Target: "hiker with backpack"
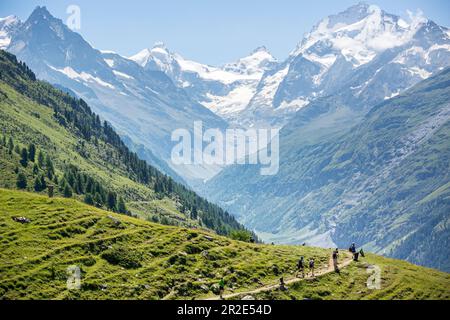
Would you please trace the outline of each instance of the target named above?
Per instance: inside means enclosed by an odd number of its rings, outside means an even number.
[[[355,243],[352,243],[352,244],[349,249],[349,250],[352,254],[353,255],[353,259],[354,261],[358,261],[359,255],[359,253],[357,252]]]
[[[304,267],[304,257],[302,256],[298,262],[297,265],[297,270],[298,268],[297,275],[295,276],[299,277],[299,273],[303,274],[302,275],[302,278],[305,278]]]
[[[355,243],[352,243],[352,244],[349,249],[349,250],[353,255],[356,251],[356,247]]]
[[[315,265],[315,261],[312,257],[309,261],[309,268],[311,272],[311,276],[314,277],[315,277],[314,272]]]
[[[338,273],[340,272],[338,265],[338,263],[339,249],[337,248],[333,251],[332,256],[333,264],[335,272]]]
[[[280,282],[279,289],[282,291],[287,291],[288,289],[285,284],[284,279],[282,276],[279,280]]]

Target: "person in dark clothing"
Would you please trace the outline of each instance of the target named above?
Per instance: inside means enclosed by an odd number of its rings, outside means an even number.
[[[305,278],[304,267],[305,267],[304,264],[304,257],[302,256],[298,262],[297,265],[298,273],[297,271],[297,276],[298,278],[300,273],[301,273],[303,278]]]
[[[311,272],[311,276],[314,277],[315,277],[314,272],[315,265],[315,261],[312,257],[309,261],[309,268]]]
[[[357,252],[355,243],[354,243],[350,246],[349,250],[352,254],[353,255],[353,259],[354,261],[358,261],[359,255],[359,253]]]
[[[339,273],[340,271],[338,265],[338,261],[339,251],[337,247],[336,250],[333,251],[332,256],[333,264],[335,272]]]
[[[280,285],[279,287],[281,291],[287,291],[288,289],[285,284],[284,279],[282,276],[280,279]]]

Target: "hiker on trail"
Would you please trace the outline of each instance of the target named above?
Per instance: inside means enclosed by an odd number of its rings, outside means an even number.
[[[352,244],[349,249],[349,250],[352,254],[353,255],[353,259],[354,261],[358,261],[359,254],[356,250],[356,246],[355,243],[352,243]]]
[[[315,261],[312,257],[309,261],[309,268],[311,271],[311,276],[314,277],[315,277],[314,273]]]
[[[338,265],[338,263],[339,249],[337,248],[333,251],[332,256],[333,264],[335,272],[338,273],[340,272]]]
[[[221,300],[223,300],[223,295],[225,287],[225,283],[223,277],[219,282],[219,295]]]
[[[297,277],[299,277],[299,273],[301,273],[303,278],[305,278],[304,267],[304,257],[302,256],[298,262],[297,265],[298,272],[297,273]]]
[[[282,291],[287,291],[288,289],[285,284],[284,279],[283,277],[280,278],[280,282],[279,289]]]

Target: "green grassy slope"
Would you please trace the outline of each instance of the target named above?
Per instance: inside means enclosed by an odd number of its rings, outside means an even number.
[[[100,120],[82,100],[77,100],[41,81],[36,81],[33,73],[23,64],[17,62],[14,56],[0,50],[0,128],[0,187],[15,188],[19,171],[27,176],[27,191],[34,191],[34,180],[45,173],[45,169],[34,172],[35,162],[30,161],[24,166],[20,164],[20,150],[34,144],[37,149],[36,156],[40,151],[52,160],[58,182],[53,178],[45,178],[47,184],[56,184],[55,192],[57,196],[63,194],[62,182],[68,167],[73,166],[81,173],[92,178],[98,185],[124,199],[131,214],[149,220],[166,224],[211,229],[220,234],[228,235],[235,230],[243,230],[242,226],[230,215],[159,172],[131,153],[111,127],[107,124],[102,124]],[[72,183],[73,195],[80,200],[84,200],[87,193],[86,182],[82,180],[83,190],[76,192]],[[19,152],[9,152],[7,142],[11,137]],[[41,193],[48,193],[45,188]]]
[[[299,282],[290,286],[288,292],[275,291],[256,295],[256,299],[295,300],[311,299],[332,300],[444,300],[450,300],[450,275],[433,269],[416,266],[404,261],[387,258],[367,253],[365,258],[361,258],[359,262],[353,262],[349,267],[342,269],[340,274],[332,273],[325,275],[319,279]],[[369,277],[374,274],[371,270],[372,266],[378,266],[381,271],[380,275],[381,283],[380,289],[368,289],[367,284]]]
[[[11,299],[30,298],[61,299],[72,298],[95,299],[160,299],[170,294],[173,299],[209,295],[203,287],[209,288],[222,277],[237,290],[259,286],[258,282],[267,283],[274,282],[281,273],[292,271],[299,256],[315,257],[319,266],[328,263],[328,252],[322,249],[295,247],[279,247],[239,242],[198,230],[191,230],[155,224],[123,215],[118,215],[85,205],[72,199],[50,198],[29,193],[0,189],[0,297]],[[70,292],[66,290],[66,268],[72,265],[80,265],[82,272],[82,290]],[[32,221],[28,225],[15,222],[13,217],[24,216]]]
[[[231,293],[231,286],[235,292],[245,291],[276,282],[279,277],[292,278],[298,256],[315,257],[317,269],[326,267],[329,257],[330,250],[297,246],[279,246],[252,244],[236,241],[202,231],[155,224],[123,215],[119,215],[88,206],[73,199],[51,198],[30,193],[0,189],[0,299],[187,299],[213,296],[212,287],[224,276],[226,283],[226,292]],[[444,273],[411,265],[407,263],[370,255],[367,260],[344,269],[340,276],[331,274],[312,280],[303,281],[292,286],[287,294],[278,292],[260,294],[259,298],[289,299],[294,298],[327,298],[346,299],[369,298],[385,299],[424,298],[449,299],[450,276]],[[368,276],[363,263],[372,263],[382,266],[382,290],[368,290],[365,286]],[[66,288],[67,268],[74,265],[81,267],[81,290],[70,290]],[[22,216],[31,220],[27,225],[15,222],[13,217]]]

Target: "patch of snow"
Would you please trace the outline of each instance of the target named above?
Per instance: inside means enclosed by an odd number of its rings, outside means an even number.
[[[425,79],[429,78],[432,74],[432,73],[425,70],[421,68],[417,67],[411,67],[413,68],[409,68],[408,70],[411,74],[415,74],[420,76],[423,79]]]
[[[225,84],[231,84],[237,81],[250,80],[259,80],[263,74],[242,74],[225,70],[217,67],[213,67],[189,60],[187,60],[176,54],[176,60],[184,72],[196,73],[200,78],[207,80],[217,81],[221,82]]]
[[[145,86],[146,89],[157,95],[160,95],[160,93],[152,89],[151,87]]]
[[[126,79],[133,79],[135,78],[127,74],[120,72],[116,70],[113,70],[113,73],[118,76]]]
[[[414,46],[402,52],[395,58],[394,58],[392,62],[395,63],[401,64],[405,64],[408,57],[412,56],[416,56],[418,55],[422,57],[423,58],[425,58],[426,54],[425,50],[421,47]]]
[[[205,106],[212,111],[222,116],[239,112],[245,109],[254,95],[256,91],[256,86],[240,86],[232,90],[228,95],[220,96],[216,96],[209,93],[208,92],[207,97],[210,101],[200,102]]]
[[[6,32],[2,31],[0,31],[0,49],[6,49],[9,45],[11,41],[11,39]]]
[[[400,94],[400,90],[396,90],[398,91],[392,93],[390,96],[386,96],[384,99],[384,100],[388,100],[393,98],[399,95]]]
[[[262,90],[260,91],[259,95],[265,100],[273,100],[274,97],[280,85],[284,78],[287,74],[289,70],[289,66],[286,66],[285,68],[281,70],[270,76],[266,77],[263,81],[264,86]]]
[[[336,55],[332,54],[328,54],[323,56],[319,56],[315,54],[310,54],[306,53],[302,56],[305,58],[313,62],[316,62],[324,66],[328,69],[334,64],[337,58]]]
[[[72,79],[78,81],[90,82],[91,83],[93,82],[110,89],[115,89],[115,87],[99,78],[85,72],[78,73],[70,67],[66,67],[62,69],[58,69],[51,66],[48,66],[52,69],[63,74]]]
[[[279,107],[278,109],[282,110],[285,109],[289,109],[295,111],[297,111],[309,104],[309,100],[304,98],[299,98],[289,102],[283,101]]]
[[[398,26],[404,29],[410,28],[409,27],[410,25],[404,20],[400,18],[397,22]]]
[[[440,50],[450,51],[450,44],[446,44],[440,45],[434,44],[436,45],[431,46],[428,50],[425,55],[426,63],[431,65],[430,54],[435,51]]]
[[[191,86],[191,83],[187,81],[182,81],[181,83],[181,87],[183,88],[187,88]]]
[[[114,67],[114,60],[110,59],[104,59],[105,63],[110,67],[112,67],[110,68]]]
[[[98,50],[103,54],[117,54],[115,51],[107,50]]]

